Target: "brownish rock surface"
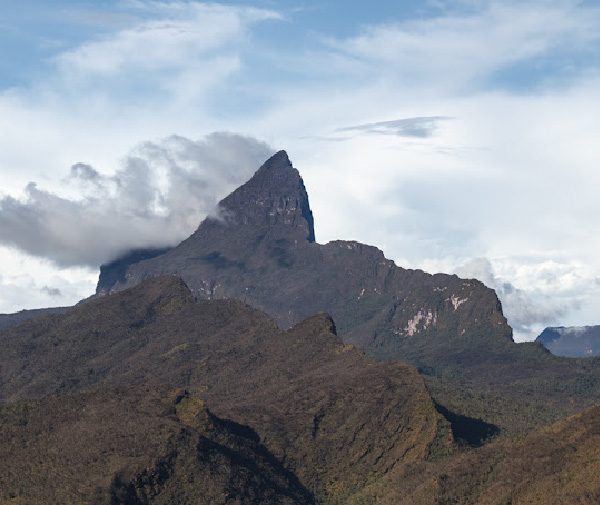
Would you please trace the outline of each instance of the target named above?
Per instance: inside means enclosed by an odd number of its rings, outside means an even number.
[[[152,279],[132,289],[80,305],[67,314],[32,320],[2,333],[3,352],[0,358],[0,385],[4,401],[12,403],[27,398],[69,394],[125,385],[163,385],[186,388],[206,399],[209,407],[216,415],[253,428],[266,448],[315,495],[343,498],[360,492],[362,488],[397,468],[453,451],[450,427],[436,409],[422,379],[414,368],[396,362],[378,363],[336,337],[333,322],[326,314],[318,315],[282,332],[270,317],[235,300],[195,301],[182,281],[174,277]]]

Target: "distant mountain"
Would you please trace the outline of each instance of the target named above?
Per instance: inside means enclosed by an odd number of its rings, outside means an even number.
[[[67,312],[70,307],[56,307],[52,308],[47,308],[23,310],[10,314],[0,314],[0,330],[14,326],[28,320],[54,314],[63,314]]]
[[[134,258],[103,267],[98,286],[98,293],[115,292],[140,283],[145,279],[166,274],[182,277],[197,299],[237,298],[271,315],[282,328],[287,328],[320,311],[330,313],[336,322],[338,333],[345,342],[357,346],[377,359],[400,359],[416,365],[426,377],[437,402],[467,417],[480,418],[509,432],[527,430],[600,401],[600,368],[592,363],[581,364],[561,361],[549,355],[537,344],[515,344],[496,293],[476,280],[441,274],[431,275],[419,270],[408,270],[397,266],[376,248],[351,241],[335,241],[322,245],[315,242],[314,220],[304,182],[284,151],[280,151],[267,161],[249,181],[219,203],[220,217],[205,219],[194,234],[166,253],[139,261]]]
[[[98,292],[111,292],[135,285],[145,278],[167,274],[179,275],[199,299],[237,298],[268,313],[276,319],[282,328],[287,328],[321,310],[331,314],[345,340],[383,356],[395,356],[412,341],[426,336],[466,340],[486,332],[499,339],[511,341],[512,332],[505,319],[495,293],[480,282],[441,274],[433,276],[418,270],[407,270],[397,267],[376,248],[355,242],[337,241],[322,245],[316,243],[313,218],[303,181],[283,150],[267,161],[249,181],[219,203],[221,219],[207,218],[193,235],[166,253],[147,260],[135,261],[126,269],[123,282],[112,282],[113,265],[104,266],[98,285]],[[123,261],[119,259],[114,268],[123,269]]]
[[[555,355],[569,357],[588,357],[600,355],[600,326],[584,326],[582,327],[551,327],[547,328],[536,338],[536,342],[540,343]]]

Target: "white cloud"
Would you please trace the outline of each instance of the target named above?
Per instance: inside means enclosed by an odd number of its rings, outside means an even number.
[[[62,73],[78,77],[101,78],[117,74],[129,76],[142,72],[166,69],[174,70],[194,66],[208,54],[241,41],[251,24],[261,21],[280,18],[279,14],[273,11],[250,8],[235,8],[217,4],[206,4],[191,2],[164,3],[160,2],[139,2],[138,7],[146,11],[150,10],[161,15],[160,19],[154,19],[142,22],[94,41],[87,42],[76,48],[63,52],[55,58]]]
[[[597,43],[600,37],[597,28],[600,18],[600,8],[581,8],[580,3],[572,1],[552,2],[478,2],[477,7],[465,13],[447,13],[442,16],[407,22],[382,24],[365,28],[360,35],[341,40],[330,40],[330,47],[351,58],[360,74],[368,70],[405,85],[425,86],[438,92],[481,84],[481,80],[516,63],[547,55],[552,50],[584,50],[587,45]]]
[[[504,312],[514,330],[515,340],[519,341],[532,340],[546,327],[561,322],[570,311],[578,308],[585,288],[584,278],[573,279],[577,276],[576,266],[561,264],[540,259],[536,263],[529,257],[526,265],[519,264],[519,273],[507,272],[512,280],[526,287],[526,290],[516,286],[498,274],[491,261],[486,258],[477,258],[469,261],[454,270],[457,275],[468,278],[476,278],[495,290],[502,302]],[[510,268],[514,266],[515,261],[505,259],[496,262]],[[555,290],[545,289],[544,284],[550,284]],[[573,291],[575,287],[580,289],[580,292]]]
[[[45,260],[31,257],[5,247],[0,247],[0,258],[3,268],[0,278],[0,312],[5,313],[15,312],[24,308],[34,308],[58,306],[69,306],[91,295],[94,291],[97,280],[97,271],[86,268],[73,268],[57,270]]]
[[[65,182],[76,185],[80,196],[74,199],[40,189],[34,182],[27,185],[24,200],[8,196],[0,200],[0,243],[13,246],[29,254],[48,259],[61,267],[79,265],[95,267],[112,260],[134,248],[174,246],[193,232],[203,218],[215,211],[216,203],[248,178],[272,152],[267,145],[254,139],[227,133],[214,133],[201,140],[194,141],[181,137],[171,137],[161,142],[143,144],[127,157],[115,174],[110,176],[103,175],[89,165],[78,163],[72,166],[70,176]]]
[[[0,172],[3,176],[2,191],[14,192],[33,179],[47,186],[54,184],[59,173],[76,161],[83,159],[106,172],[118,166],[118,157],[143,140],[163,138],[176,132],[193,137],[219,130],[241,130],[218,116],[231,100],[227,97],[243,69],[241,63],[245,54],[252,50],[252,30],[257,24],[279,19],[279,14],[271,10],[189,2],[160,2],[142,1],[121,4],[123,13],[129,14],[112,31],[107,28],[87,41],[59,52],[37,71],[41,74],[27,86],[0,90]]]

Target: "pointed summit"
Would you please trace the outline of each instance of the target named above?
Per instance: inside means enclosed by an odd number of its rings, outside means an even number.
[[[292,228],[301,234],[303,238],[311,242],[315,241],[313,214],[310,208],[308,196],[302,179],[297,169],[293,167],[286,152],[281,150],[268,159],[258,170],[251,179],[220,202],[220,206],[227,220],[244,225],[272,226]]]

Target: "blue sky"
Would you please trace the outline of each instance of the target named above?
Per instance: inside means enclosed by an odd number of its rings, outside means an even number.
[[[532,338],[545,324],[600,324],[600,276],[598,212],[600,105],[600,7],[597,1],[554,0],[512,1],[338,2],[267,1],[207,3],[188,1],[128,0],[120,1],[3,2],[0,13],[0,258],[6,267],[0,274],[0,311],[70,303],[91,293],[99,264],[131,247],[173,244],[191,232],[219,198],[246,179],[271,150],[285,148],[305,178],[316,217],[318,241],[347,238],[375,244],[402,266],[476,276],[497,290],[519,338]]]

